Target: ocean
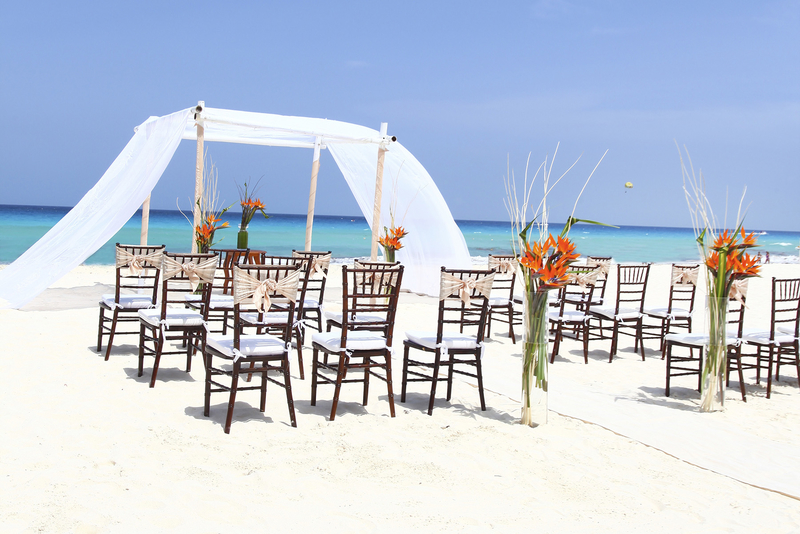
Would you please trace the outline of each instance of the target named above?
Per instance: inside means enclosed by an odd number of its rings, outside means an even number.
[[[570,235],[576,242],[580,255],[612,256],[617,262],[653,262],[696,261],[698,257],[692,229],[638,226],[627,226],[616,228],[581,224],[573,227]],[[53,207],[0,205],[0,263],[11,263],[59,221],[71,208]],[[317,250],[331,250],[335,258],[365,257],[370,254],[370,229],[362,216],[333,216],[317,215],[315,219],[312,249]],[[267,250],[270,254],[287,255],[294,249],[303,249],[306,215],[276,214],[265,220],[258,214],[249,226],[249,243],[251,248]],[[457,220],[473,258],[484,258],[490,254],[510,253],[512,237],[508,221],[481,221]],[[168,250],[189,251],[191,244],[191,225],[179,211],[151,210],[148,242],[166,245]],[[773,262],[798,262],[799,232],[757,230],[761,254],[768,251]],[[86,264],[114,264],[114,243],[139,243],[141,215],[140,211],[107,243],[87,260]],[[231,227],[217,232],[218,247],[234,249],[240,213],[226,213],[222,218],[229,221]],[[559,231],[563,224],[550,223],[551,231]]]

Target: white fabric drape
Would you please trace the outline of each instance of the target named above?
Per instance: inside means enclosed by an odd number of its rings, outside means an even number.
[[[125,224],[147,197],[169,162],[181,139],[196,140],[195,107],[160,118],[153,117],[144,123],[94,188],[47,234],[16,261],[0,273],[0,307],[20,307],[95,252]],[[423,166],[399,142],[388,143],[385,158],[380,226],[390,226],[390,206],[396,206],[395,224],[403,226],[410,233],[402,240],[403,248],[397,251],[396,258],[405,265],[403,288],[416,292],[438,296],[440,267],[471,268],[471,262],[466,242],[440,192]],[[206,108],[198,116],[204,127],[204,140],[271,146],[302,147],[313,148],[317,138],[330,150],[367,221],[372,222],[379,142],[385,141],[377,130],[353,124],[323,119]]]
[[[178,146],[192,111],[188,109],[162,117],[152,117],[139,126],[133,137],[97,183],[68,214],[14,262],[0,272],[0,307],[21,307],[86,259],[103,245],[131,218],[147,197],[163,173]]]

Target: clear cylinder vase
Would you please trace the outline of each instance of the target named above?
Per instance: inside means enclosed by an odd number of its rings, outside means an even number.
[[[528,290],[525,295],[523,323],[523,365],[522,388],[522,424],[534,427],[547,423],[548,363],[547,345],[548,341],[548,325],[547,310],[548,300],[546,291]]]
[[[237,249],[248,249],[248,231],[245,229],[243,230],[239,229],[237,236]]]
[[[390,263],[394,263],[396,261],[395,258],[395,249],[388,247],[384,246],[383,249],[384,249],[384,253],[385,261]]]
[[[728,297],[712,297],[708,299],[709,327],[709,344],[706,351],[702,369],[702,380],[701,411],[706,412],[718,411],[724,409],[725,385],[725,376],[727,364],[727,313]]]

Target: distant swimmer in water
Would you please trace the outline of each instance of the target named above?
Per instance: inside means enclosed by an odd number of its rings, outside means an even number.
[[[765,251],[765,263],[770,263],[770,255],[768,251]]]

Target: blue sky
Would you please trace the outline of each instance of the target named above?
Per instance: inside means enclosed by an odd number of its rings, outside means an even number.
[[[508,165],[521,177],[529,151],[537,164],[561,142],[554,172],[563,171],[582,153],[582,159],[552,196],[553,220],[564,219],[586,177],[605,151],[609,150],[582,199],[576,215],[624,225],[689,226],[675,141],[688,148],[696,167],[702,169],[717,212],[724,212],[726,190],[732,212],[747,185],[747,227],[797,231],[800,177],[800,1],[753,2],[442,2],[418,1],[396,2],[43,2],[5,3],[0,10],[0,98],[4,104],[0,144],[0,204],[73,205],[96,182],[147,116],[168,114],[203,100],[212,107],[327,118],[378,128],[382,121],[430,172],[457,219],[506,220],[502,180]],[[207,144],[223,185],[221,195],[229,204],[238,199],[234,183],[264,176],[262,195],[272,213],[305,213],[312,154],[310,150]],[[173,210],[178,199],[187,208],[192,191],[195,147],[185,140],[153,193],[153,207]],[[318,214],[358,214],[358,208],[330,155],[323,154],[317,205]]]

